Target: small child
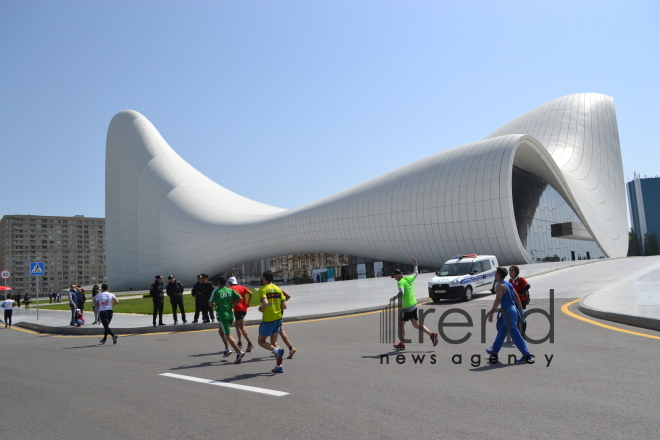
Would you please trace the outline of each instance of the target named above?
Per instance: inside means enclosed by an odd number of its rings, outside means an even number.
[[[78,310],[77,308],[75,317],[76,327],[80,327],[84,325],[85,323],[85,319],[84,319],[82,311],[79,309]]]

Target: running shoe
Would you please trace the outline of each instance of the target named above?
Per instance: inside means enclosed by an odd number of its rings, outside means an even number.
[[[281,348],[277,350],[277,358],[276,356],[277,361],[276,362],[278,366],[281,366],[285,350]]]
[[[225,358],[231,356],[229,355],[233,353],[233,351],[227,348],[227,349],[224,350],[223,357]]]
[[[106,342],[106,340],[102,339],[101,341],[100,339],[100,344],[103,344],[103,346]]]
[[[524,356],[517,360],[516,363],[521,364],[529,363],[532,364],[535,362],[535,356],[531,354],[530,355]]]
[[[294,355],[297,351],[298,350],[294,347],[291,347],[289,351],[289,355],[288,355],[287,359],[292,359]]]
[[[242,341],[238,341],[237,345],[238,345],[239,348],[242,348],[243,346]]]
[[[236,359],[234,363],[237,364],[239,364],[244,356],[245,354],[245,352],[240,352],[238,353],[237,354]]]
[[[113,345],[116,345],[118,341],[118,336],[116,335],[112,337],[113,341]]]
[[[249,341],[247,348],[246,347],[246,352],[250,352],[254,347],[254,345],[250,342]]]
[[[401,342],[400,342],[396,344],[395,343],[393,347],[398,350],[404,350],[406,345]]]
[[[284,371],[283,367],[280,365],[277,366],[271,370],[274,373],[283,373]]]
[[[434,347],[437,346],[438,343],[439,333],[435,332],[437,333],[432,333],[430,337],[431,339],[432,344]]]
[[[498,353],[495,353],[493,349],[491,348],[487,348],[489,349],[486,349],[487,354],[492,355],[498,355]]]

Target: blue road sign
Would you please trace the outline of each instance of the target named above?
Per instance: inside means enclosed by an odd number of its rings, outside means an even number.
[[[45,273],[45,263],[43,262],[30,262],[30,276],[43,276]]]

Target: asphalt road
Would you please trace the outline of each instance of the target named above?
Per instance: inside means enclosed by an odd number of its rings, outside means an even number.
[[[429,342],[408,344],[404,364],[398,364],[389,344],[380,344],[380,313],[357,316],[286,324],[285,328],[299,351],[292,360],[284,360],[285,374],[270,373],[275,361],[259,346],[238,366],[220,356],[221,343],[216,331],[120,337],[118,345],[98,345],[98,337],[53,337],[0,328],[3,422],[0,437],[8,439],[66,439],[77,438],[114,439],[270,438],[277,439],[345,438],[542,439],[657,439],[660,416],[656,365],[660,362],[659,340],[614,331],[577,320],[559,311],[567,299],[558,299],[554,311],[554,343],[547,342],[530,348],[537,357],[535,365],[489,365],[484,350],[491,345],[495,333],[494,324],[487,325],[486,344],[480,341],[479,310],[491,306],[485,302],[432,304],[436,311],[426,316],[428,326],[436,326],[441,313],[451,308],[462,308],[474,318],[474,328],[448,328],[447,335],[456,339],[471,330],[472,338],[459,346],[442,341],[434,349]],[[281,397],[168,377],[163,372],[289,393]],[[528,332],[532,338],[540,338],[549,331],[549,321],[540,314],[530,316]],[[506,354],[517,354],[515,347],[505,346],[500,357],[506,362]],[[482,354],[480,366],[472,366],[470,357]],[[391,353],[389,364],[381,364],[380,355]],[[422,364],[414,363],[412,355],[426,355]],[[463,355],[460,366],[451,361],[455,354]],[[538,300],[534,306],[547,309],[547,300]],[[659,334],[630,327],[636,333]],[[458,314],[448,320],[465,321]],[[549,367],[545,356],[552,357]]]

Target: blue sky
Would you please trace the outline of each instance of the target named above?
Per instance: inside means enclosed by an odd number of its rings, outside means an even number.
[[[626,179],[636,171],[647,176],[660,174],[657,128],[660,118],[659,2],[558,1],[546,2],[258,1],[172,1],[52,2],[3,0],[0,4],[0,147],[2,200],[0,214],[19,214],[104,216],[104,165],[106,128],[115,113],[129,108],[143,113],[182,157],[216,182],[246,197],[288,209],[304,205],[436,152],[480,139],[513,118],[554,98],[577,92],[600,92],[615,97]]]

